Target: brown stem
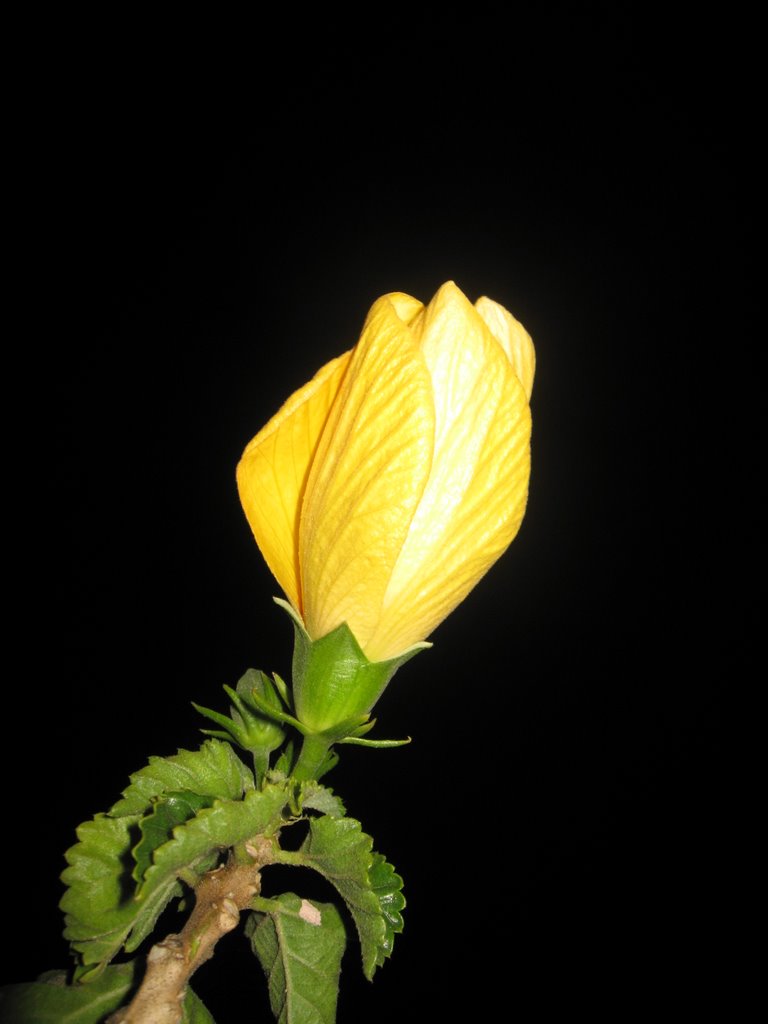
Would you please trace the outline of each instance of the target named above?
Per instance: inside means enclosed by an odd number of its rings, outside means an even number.
[[[195,890],[196,905],[180,934],[172,934],[152,947],[147,956],[147,965],[142,983],[130,1004],[109,1017],[107,1024],[179,1024],[187,985],[193,973],[212,956],[216,944],[221,937],[236,927],[240,913],[260,891],[260,870],[271,858],[272,841],[262,837],[246,846],[251,859],[249,863],[237,863],[233,861],[203,876]]]

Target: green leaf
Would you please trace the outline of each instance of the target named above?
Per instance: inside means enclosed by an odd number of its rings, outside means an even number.
[[[112,817],[145,813],[154,798],[167,792],[187,790],[201,795],[226,799],[239,799],[245,791],[255,788],[252,774],[237,756],[229,742],[212,739],[204,742],[198,751],[181,750],[175,755],[167,758],[151,757],[148,765],[130,777],[131,783],[123,792],[123,798],[114,805],[108,813]]]
[[[263,902],[270,905],[265,915],[252,915],[249,927],[252,947],[267,976],[271,1008],[278,1024],[335,1024],[341,961],[346,942],[345,928],[338,910],[334,905],[305,900],[292,893],[286,893],[273,900]]]
[[[0,991],[0,1023],[5,1024],[98,1024],[124,1004],[134,982],[134,962],[107,968],[90,982],[68,985],[55,982],[36,982],[10,985]],[[205,1019],[200,1017],[200,1024],[206,1024]]]
[[[79,955],[84,965],[96,965],[110,961],[131,938],[130,951],[134,950],[152,930],[160,914],[172,898],[182,895],[183,891],[175,876],[167,875],[145,901],[139,903],[133,895],[134,883],[129,871],[130,853],[134,835],[133,828],[137,823],[136,816],[113,819],[102,815],[78,827],[77,834],[80,842],[65,853],[69,866],[60,876],[67,887],[60,903],[65,919],[64,936]]]
[[[298,851],[279,851],[279,862],[313,868],[333,884],[344,900],[354,921],[359,936],[364,974],[370,981],[376,969],[391,952],[394,932],[402,929],[402,921],[399,916],[401,894],[397,897],[402,881],[379,855],[372,853],[372,838],[363,832],[360,823],[353,819],[325,816],[309,819],[309,833]]]
[[[154,862],[148,869],[137,893],[136,902],[150,904],[173,883],[181,871],[194,870],[201,860],[207,860],[213,851],[226,849],[255,836],[274,834],[282,824],[282,812],[287,800],[287,785],[270,785],[261,791],[249,791],[242,801],[215,801],[212,807],[203,809],[192,819],[174,828],[172,839],[154,851]],[[129,952],[135,949],[145,935],[133,934],[125,946]]]
[[[369,875],[372,889],[378,900],[385,923],[385,939],[379,947],[376,964],[381,966],[386,958],[392,955],[395,934],[402,932],[404,923],[401,911],[405,908],[406,901],[402,892],[403,880],[381,854],[374,852]]]
[[[299,807],[306,809],[313,809],[333,817],[343,817],[345,813],[345,808],[340,798],[334,794],[332,790],[320,784],[314,780],[307,780],[301,784],[299,796]]]
[[[133,843],[133,828],[139,821],[138,815],[115,818],[99,815],[94,819],[79,826],[76,832],[79,842],[65,854],[69,866],[62,873],[62,880],[67,887],[60,904],[65,916],[64,936],[81,955],[84,964],[95,964],[109,960],[118,952],[134,924],[138,908],[130,900],[133,884],[126,867],[130,862],[130,850]]]
[[[151,934],[160,915],[174,897],[180,897],[184,895],[184,889],[175,877],[168,876],[152,893],[150,897],[142,903],[134,899],[131,905],[134,910],[134,921],[128,938],[124,943],[124,947],[127,952],[134,952],[146,938]]]
[[[139,843],[134,847],[133,854],[136,864],[133,873],[134,880],[140,883],[152,861],[153,851],[170,839],[174,827],[188,820],[204,807],[211,806],[214,798],[187,791],[165,793],[162,797],[156,797],[153,811],[142,819],[139,826],[142,837]]]
[[[215,1024],[214,1018],[196,994],[195,994],[188,985],[182,1007],[182,1015],[181,1024]]]
[[[78,843],[66,853],[68,865],[61,877],[67,888],[60,905],[65,915],[65,935],[86,966],[110,961],[122,947],[133,952],[153,929],[158,918],[171,899],[184,893],[177,877],[190,872],[201,874],[214,865],[218,852],[262,832],[279,827],[286,786],[267,787],[262,793],[249,788],[244,800],[215,800],[212,807],[200,809],[195,817],[172,828],[167,839],[151,851],[152,861],[143,872],[143,879],[138,888],[131,874],[131,852],[142,815],[100,815],[78,827]],[[181,778],[193,778],[215,790],[227,777],[227,772],[209,773],[212,760],[219,769],[229,764],[228,783],[230,792],[242,793],[242,775],[229,745],[208,741],[200,760],[187,751],[164,762],[160,758],[133,778],[156,788]],[[137,806],[140,789],[131,787],[124,806]]]

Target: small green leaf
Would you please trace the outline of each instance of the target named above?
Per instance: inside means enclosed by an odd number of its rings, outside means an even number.
[[[378,900],[385,923],[385,940],[379,947],[377,958],[377,966],[381,966],[386,958],[391,956],[394,942],[394,934],[403,932],[403,922],[402,911],[407,903],[402,892],[403,880],[381,854],[374,852],[372,863],[369,873],[372,889]]]
[[[124,1004],[134,982],[134,962],[108,967],[90,982],[70,985],[42,981],[11,985],[0,990],[0,1023],[5,1024],[98,1024]],[[202,1017],[199,1024],[206,1024]]]
[[[286,893],[269,902],[270,908],[265,915],[252,915],[249,926],[252,947],[267,976],[270,1002],[277,1024],[335,1024],[341,961],[346,942],[345,928],[338,910],[334,905],[305,900],[292,893]]]
[[[343,817],[345,813],[345,808],[340,798],[334,794],[331,789],[323,786],[314,780],[307,780],[300,785],[299,804],[300,808],[317,810],[332,817]]]
[[[177,755],[170,757],[151,757],[148,765],[131,776],[131,783],[123,792],[123,798],[114,805],[108,813],[112,817],[145,813],[151,805],[152,799],[166,792],[186,790],[202,795],[227,799],[238,799],[246,791],[255,787],[252,774],[237,756],[229,742],[212,739],[204,742],[198,751],[180,750]]]
[[[180,1024],[216,1024],[212,1015],[192,989],[188,985],[182,1007],[182,1018]]]
[[[359,936],[364,974],[370,981],[376,969],[391,952],[393,933],[403,927],[395,916],[402,908],[396,895],[402,883],[388,864],[383,868],[379,855],[372,853],[372,838],[363,832],[360,823],[353,819],[325,816],[309,819],[309,833],[298,851],[279,851],[278,862],[314,868],[333,884],[344,900],[354,921]]]
[[[152,861],[153,851],[171,838],[173,828],[193,817],[199,810],[212,804],[214,798],[187,791],[165,793],[162,797],[156,797],[153,811],[142,819],[139,825],[142,838],[132,851],[136,863],[133,873],[134,880],[140,883]]]

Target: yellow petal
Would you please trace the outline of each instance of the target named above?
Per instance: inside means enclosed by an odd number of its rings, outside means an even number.
[[[386,296],[373,305],[326,426],[308,480],[300,526],[300,555],[305,622],[310,636],[321,637],[345,620],[364,650],[377,623],[385,591],[429,475],[434,433],[434,411],[428,370],[411,331],[397,311],[409,316],[416,310]]]
[[[475,303],[475,308],[505,351],[518,378],[521,382],[530,401],[535,372],[535,351],[531,337],[519,321],[501,305],[486,297],[482,297]]]
[[[526,503],[529,472],[530,415],[526,394],[505,351],[490,333],[484,321],[460,290],[451,283],[444,286],[414,323],[431,378],[435,407],[435,446],[429,479],[386,590],[378,627],[363,646],[369,658],[382,661],[399,653],[429,634],[469,592],[510,543],[519,529]]]
[[[404,293],[394,292],[384,296],[394,307],[396,313],[400,320],[407,324],[411,324],[415,317],[420,313],[423,308],[423,303],[411,296]]]
[[[331,406],[352,355],[348,352],[324,365],[311,381],[292,395],[277,413],[246,447],[237,469],[237,481],[241,502],[262,555],[288,598],[298,611],[302,611],[298,563],[298,535],[300,506],[310,466]]]

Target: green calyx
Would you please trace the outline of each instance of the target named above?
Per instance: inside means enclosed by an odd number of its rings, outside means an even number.
[[[397,657],[386,661],[372,662],[366,656],[348,625],[343,623],[321,639],[311,640],[299,616],[287,602],[276,598],[275,602],[287,611],[294,623],[295,641],[293,661],[293,695],[294,713],[308,735],[323,735],[334,743],[348,738],[357,739],[370,728],[369,718],[370,712],[398,668],[430,644],[422,643],[415,645]],[[374,741],[366,741],[365,745],[374,745]]]
[[[331,748],[338,743],[378,748],[390,748],[409,743],[411,739],[393,740],[370,739],[367,735],[376,723],[369,713],[398,668],[430,643],[418,643],[394,659],[378,662],[368,660],[348,625],[344,623],[322,638],[312,641],[296,611],[285,601],[275,598],[275,602],[288,612],[294,625],[295,637],[292,692],[275,672],[271,678],[261,671],[249,669],[238,682],[236,690],[223,686],[231,702],[229,716],[195,704],[195,709],[220,728],[202,730],[209,736],[232,741],[252,754],[258,783],[262,787],[270,775],[270,755],[288,740],[288,729],[297,731],[302,737],[301,749],[295,757],[293,743],[289,741],[272,769],[284,776],[289,775],[300,781],[319,779],[338,762],[338,754]]]

